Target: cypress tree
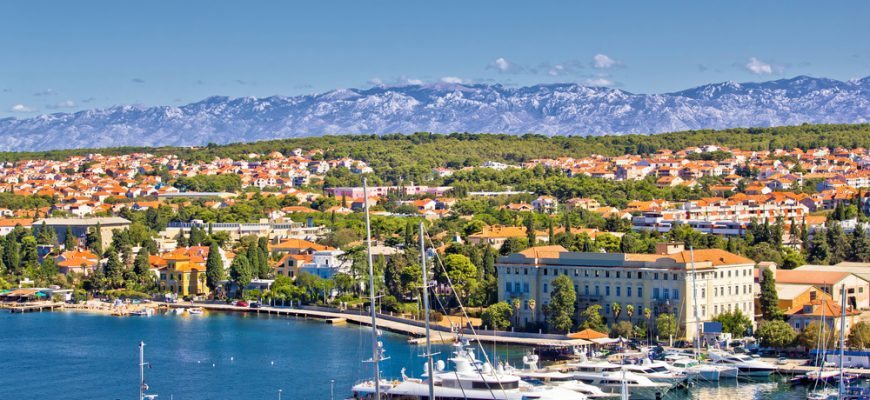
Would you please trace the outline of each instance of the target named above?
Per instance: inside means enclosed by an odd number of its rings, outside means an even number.
[[[64,247],[65,250],[71,250],[75,248],[76,246],[76,239],[72,232],[71,227],[67,226],[65,230]]]
[[[779,308],[778,303],[778,296],[775,284],[775,279],[772,271],[768,268],[762,268],[762,274],[760,300],[761,311],[764,319],[769,321],[782,318],[782,312]]]
[[[150,273],[150,254],[148,248],[144,247],[141,247],[137,255],[133,264],[133,271],[137,277],[140,282],[146,282],[147,279]]]
[[[534,215],[529,215],[525,222],[526,233],[529,246],[531,247],[535,246],[536,242],[537,242],[536,237],[534,221]]]
[[[224,270],[223,261],[221,257],[217,243],[213,242],[210,246],[206,264],[206,275],[208,287],[213,291],[218,287],[220,281],[224,279],[225,272]]]

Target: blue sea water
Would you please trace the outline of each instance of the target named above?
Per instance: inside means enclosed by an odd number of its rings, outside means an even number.
[[[176,315],[157,315],[150,317],[120,317],[64,312],[22,314],[0,313],[0,399],[136,399],[138,395],[138,342],[146,342],[146,359],[152,366],[146,370],[146,382],[161,400],[277,399],[280,390],[283,399],[332,399],[332,386],[336,400],[345,398],[356,381],[371,377],[371,365],[361,361],[371,358],[371,329],[352,325],[333,326],[314,320],[251,314],[210,313],[202,316]],[[704,386],[667,395],[669,399],[758,399],[795,400],[805,398],[805,391],[791,389],[776,379],[770,382]],[[403,366],[409,375],[420,375],[423,364],[423,347],[408,345],[404,336],[386,333],[380,337],[390,358],[382,363],[383,377],[399,377]],[[518,359],[524,351],[518,348],[501,348],[496,351],[502,359]],[[449,346],[436,346],[442,357],[449,353]]]

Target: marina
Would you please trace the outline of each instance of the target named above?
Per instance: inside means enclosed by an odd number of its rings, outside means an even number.
[[[351,324],[331,326],[318,320],[268,314],[208,312],[202,317],[162,312],[148,318],[119,318],[106,315],[75,312],[47,312],[22,314],[0,313],[0,321],[6,333],[0,338],[0,352],[16,366],[0,374],[0,398],[11,398],[16,392],[39,398],[103,399],[135,398],[138,375],[138,341],[129,338],[139,338],[147,344],[148,384],[161,398],[188,399],[273,399],[283,389],[284,398],[329,399],[331,380],[338,398],[343,398],[354,383],[371,377],[371,366],[360,361],[370,356],[369,328]],[[806,387],[788,385],[789,373],[805,373],[813,368],[785,364],[769,378],[756,381],[724,380],[717,384],[698,383],[690,389],[677,389],[665,394],[664,399],[727,399],[794,400],[806,398]],[[408,345],[405,336],[387,332],[379,337],[391,358],[380,363],[384,378],[397,379],[405,367],[408,374],[418,376],[423,372],[423,346]],[[522,368],[526,347],[497,345],[495,351],[488,350],[488,356]],[[449,354],[451,346],[433,344],[433,352],[442,352],[441,360]],[[309,345],[311,338],[317,338],[317,346]],[[58,384],[44,385],[47,378]],[[69,393],[88,393],[79,397]]]

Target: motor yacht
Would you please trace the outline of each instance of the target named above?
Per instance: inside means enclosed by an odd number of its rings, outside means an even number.
[[[566,364],[568,371],[574,378],[586,384],[598,387],[604,392],[617,394],[621,392],[624,380],[631,399],[654,399],[667,393],[674,385],[668,383],[654,382],[648,378],[623,369],[623,366],[605,361],[591,361],[582,356],[578,362]]]
[[[711,382],[717,382],[723,379],[737,379],[739,369],[734,366],[722,364],[707,364],[701,363],[697,360],[690,358],[681,358],[671,361],[671,365],[677,368],[681,368],[689,375],[691,379],[701,380]]]
[[[596,399],[618,397],[617,394],[609,393],[605,392],[598,387],[586,384],[576,379],[570,374],[554,370],[542,369],[538,366],[538,356],[534,354],[530,354],[523,357],[524,369],[518,369],[508,366],[504,369],[510,373],[518,376],[525,381],[533,384],[537,383],[557,387],[574,391],[582,394],[591,399]]]
[[[381,381],[382,398],[394,400],[421,400],[429,398],[429,379],[433,380],[435,398],[453,398],[499,400],[584,400],[588,398],[580,393],[559,387],[537,386],[523,381],[520,377],[510,373],[501,368],[497,369],[493,368],[490,363],[478,361],[471,350],[462,348],[454,352],[449,361],[451,367],[449,371],[443,361],[438,361],[433,374],[426,373],[423,378],[410,378],[403,375],[402,380],[397,382]],[[374,394],[374,383],[364,382],[353,387],[353,399],[370,399]]]
[[[776,367],[772,364],[749,357],[744,355],[734,354],[718,351],[709,351],[710,358],[714,364],[723,365],[727,365],[737,367],[739,371],[737,376],[745,378],[750,378],[767,377],[776,371]]]
[[[654,382],[664,383],[677,386],[687,386],[689,382],[689,376],[681,369],[670,365],[662,361],[653,361],[648,358],[643,358],[640,363],[634,364],[626,364],[622,366],[625,370],[648,378]]]

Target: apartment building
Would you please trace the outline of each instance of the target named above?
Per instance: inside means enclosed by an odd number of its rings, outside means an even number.
[[[510,302],[517,297],[522,301],[518,314],[521,325],[544,321],[543,306],[549,303],[553,280],[560,275],[568,276],[572,281],[578,298],[577,313],[594,303],[602,305],[602,314],[610,325],[617,321],[610,309],[612,304],[619,303],[622,309],[618,321],[629,319],[625,307],[631,303],[636,309],[631,321],[638,321],[642,316],[644,307],[652,311],[652,323],[660,313],[670,313],[676,316],[680,325],[680,337],[694,338],[698,323],[708,322],[721,313],[738,310],[749,316],[754,314],[753,260],[718,249],[700,249],[694,251],[694,277],[692,265],[692,254],[680,244],[662,243],[657,246],[657,254],[590,253],[570,252],[560,246],[540,246],[499,258],[497,264],[499,300]],[[693,286],[696,290],[698,303],[698,320],[694,318]],[[533,298],[535,309],[528,307]]]

